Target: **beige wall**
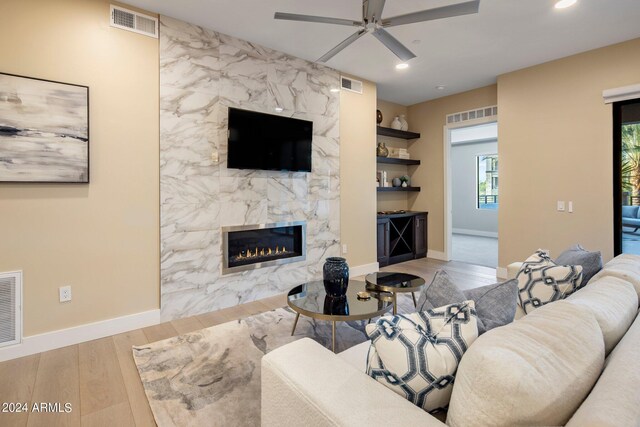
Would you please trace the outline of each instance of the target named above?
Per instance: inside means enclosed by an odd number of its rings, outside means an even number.
[[[406,116],[408,113],[408,107],[388,101],[377,99],[377,109],[380,110],[383,116],[383,120],[380,125],[384,127],[390,127],[392,121],[394,117],[403,114]]]
[[[409,200],[411,210],[429,211],[428,222],[428,247],[430,251],[444,251],[444,184],[443,149],[444,127],[447,115],[453,113],[496,104],[497,98],[497,89],[495,85],[485,87],[410,106],[408,110],[408,121],[410,130],[421,133],[421,138],[410,144],[409,149],[412,158],[421,159],[421,165],[415,168],[412,176],[412,185],[421,186],[421,192],[412,194]]]
[[[342,90],[340,97],[340,173],[341,195],[340,201],[341,219],[341,243],[348,245],[348,253],[344,255],[351,267],[377,262],[376,241],[376,198],[375,175],[376,170],[375,153],[376,129],[376,85],[363,80],[363,93],[359,94]]]
[[[0,30],[0,70],[4,72],[90,86],[90,185],[0,184],[0,271],[24,270],[24,335],[30,335],[159,308],[159,231],[158,40],[109,27],[109,2],[100,0],[1,0],[0,15],[4,18]],[[58,286],[72,285],[73,301],[66,303],[58,303]]]
[[[503,75],[498,78],[500,182],[499,233],[501,237],[499,245],[499,265],[503,267],[516,260],[522,260],[538,248],[550,248],[552,257],[576,241],[589,249],[602,251],[605,261],[613,256],[612,114],[610,105],[605,105],[602,98],[602,90],[640,83],[640,39],[626,42]],[[556,212],[557,200],[573,200],[575,213]]]

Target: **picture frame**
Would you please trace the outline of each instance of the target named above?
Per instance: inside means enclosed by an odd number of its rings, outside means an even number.
[[[71,183],[88,184],[90,175],[89,170],[90,161],[89,150],[89,87],[80,85],[0,72],[0,183]]]

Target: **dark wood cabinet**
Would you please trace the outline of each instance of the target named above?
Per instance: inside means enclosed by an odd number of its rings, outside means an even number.
[[[426,257],[427,251],[427,212],[407,212],[405,213],[378,215],[377,226],[377,258],[380,266],[390,265],[414,259]]]
[[[388,218],[378,218],[377,223],[377,260],[380,265],[389,265],[389,233],[390,223]]]

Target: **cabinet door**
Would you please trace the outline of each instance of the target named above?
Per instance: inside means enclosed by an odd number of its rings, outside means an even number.
[[[384,266],[388,265],[389,261],[389,225],[389,218],[377,219],[377,259],[380,266]]]
[[[414,219],[414,250],[415,258],[421,258],[426,257],[427,253],[427,214],[417,214]]]

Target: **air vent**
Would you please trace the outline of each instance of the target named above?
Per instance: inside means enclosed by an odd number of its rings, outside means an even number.
[[[111,13],[110,26],[149,36],[154,38],[158,38],[158,19],[154,17],[142,14],[117,6],[111,5]]]
[[[497,117],[498,111],[498,106],[488,106],[478,109],[470,110],[447,115],[446,120],[446,124],[452,124],[457,123],[484,118]]]
[[[363,83],[360,81],[344,77],[341,76],[341,85],[342,89],[347,90],[361,94],[362,94],[363,90]]]
[[[6,273],[0,273],[0,347],[16,344],[21,342],[22,336],[22,306],[21,302],[22,288],[22,272],[10,272]]]

